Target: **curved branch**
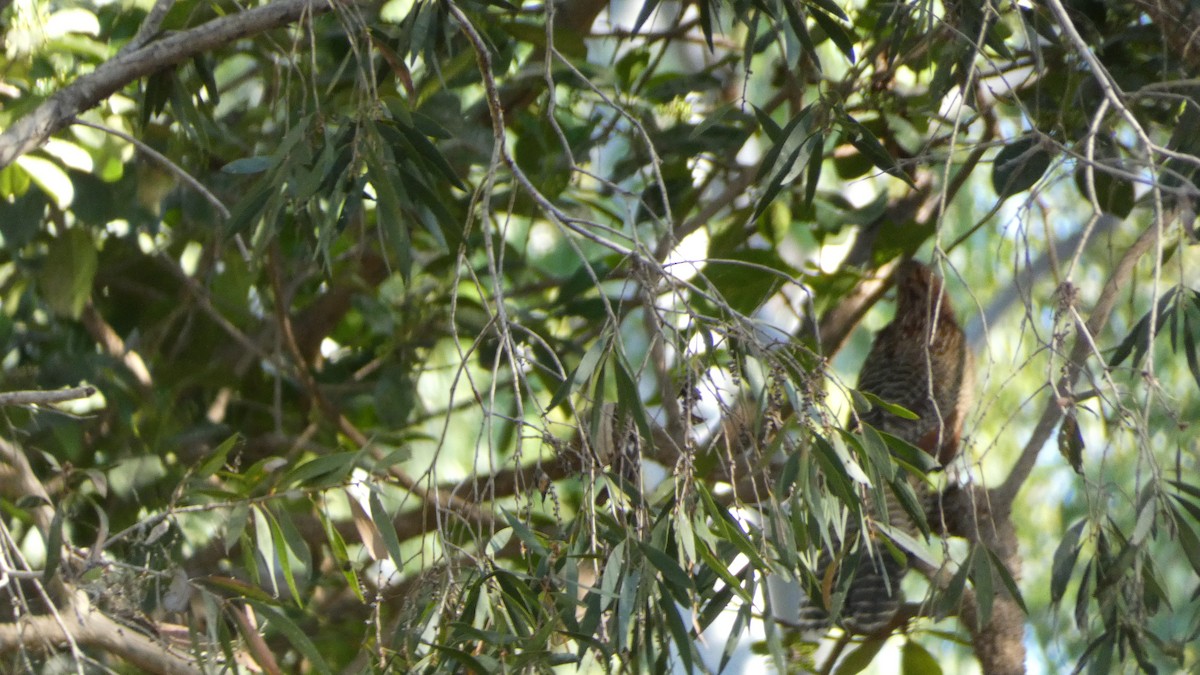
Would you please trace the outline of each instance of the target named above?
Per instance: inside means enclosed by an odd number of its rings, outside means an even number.
[[[54,133],[69,124],[77,114],[89,109],[133,81],[175,64],[234,41],[295,22],[305,17],[329,11],[334,5],[326,0],[278,0],[267,5],[215,19],[195,28],[170,35],[139,48],[116,56],[51,96],[34,110],[13,124],[0,135],[0,168],[6,167],[18,157],[39,147]]]

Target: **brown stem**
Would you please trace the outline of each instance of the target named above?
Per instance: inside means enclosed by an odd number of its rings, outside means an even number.
[[[1103,289],[1086,324],[1078,327],[1079,333],[1066,362],[1065,370],[1054,391],[1069,395],[1083,368],[1084,364],[1091,353],[1089,336],[1095,336],[1105,327],[1122,289],[1128,287],[1135,265],[1155,244],[1159,230],[1158,224],[1152,223],[1139,237],[1120,259]],[[1037,425],[1005,481],[991,492],[991,500],[998,512],[1007,514],[1034,466],[1040,451],[1049,439],[1064,413],[1062,403],[1058,397],[1051,397]]]

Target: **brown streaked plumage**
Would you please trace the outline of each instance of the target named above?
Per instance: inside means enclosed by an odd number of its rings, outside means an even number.
[[[897,306],[893,321],[877,333],[859,376],[858,389],[917,414],[918,420],[903,419],[876,406],[861,416],[861,422],[905,440],[929,453],[943,466],[952,461],[959,451],[963,422],[973,390],[972,358],[940,278],[923,264],[907,260],[896,271]],[[841,625],[850,632],[874,635],[884,633],[894,626],[901,601],[899,585],[908,567],[892,557],[878,541],[870,544],[862,540],[865,535],[854,528],[847,539],[838,579],[852,572],[842,606]],[[893,528],[916,537],[916,526],[888,488],[886,519]],[[801,608],[801,624],[807,628],[827,627],[829,615],[811,604]],[[822,553],[817,572],[818,578],[825,578],[834,557],[827,551]],[[923,502],[932,498],[923,480],[912,485]],[[858,426],[852,418],[850,427]]]
[[[862,422],[899,437],[923,449],[945,466],[958,454],[963,421],[973,388],[972,361],[964,334],[958,324],[941,279],[923,264],[908,260],[899,267],[896,274],[897,304],[895,318],[877,334],[860,372],[858,389],[905,408],[919,416],[918,420],[905,420],[876,407],[862,416]]]

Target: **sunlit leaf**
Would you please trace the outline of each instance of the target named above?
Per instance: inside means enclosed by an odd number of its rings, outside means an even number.
[[[67,173],[55,163],[47,159],[33,155],[20,155],[15,162],[26,174],[44,193],[50,197],[59,209],[66,209],[73,203],[75,196],[74,185]]]
[[[96,246],[90,233],[82,228],[71,228],[54,238],[51,242],[38,277],[43,299],[56,314],[74,319],[79,318],[92,293],[92,286],[98,269],[98,256]]]
[[[225,465],[228,454],[238,443],[241,439],[240,434],[233,434],[220,443],[212,452],[208,458],[196,469],[195,476],[198,479],[204,479],[214,474]]]
[[[398,535],[390,515],[383,505],[377,488],[370,489],[369,502],[371,518],[376,530],[379,534],[389,555],[398,569],[402,569],[404,565],[404,560],[401,550]]]
[[[910,638],[905,643],[901,649],[901,675],[941,675],[942,669],[938,662],[928,650]]]

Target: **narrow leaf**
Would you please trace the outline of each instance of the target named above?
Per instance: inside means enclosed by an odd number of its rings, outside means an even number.
[[[910,638],[905,643],[901,650],[901,675],[939,675],[943,672],[939,664],[932,654],[921,645]]]
[[[1052,604],[1057,604],[1063,597],[1080,550],[1079,540],[1083,529],[1086,524],[1086,520],[1081,519],[1069,528],[1064,534],[1053,556],[1051,584],[1051,598]]]
[[[229,453],[237,444],[241,439],[241,435],[235,433],[222,442],[213,452],[201,465],[196,471],[195,476],[198,480],[207,478],[223,467]]]
[[[281,632],[294,647],[306,658],[313,669],[320,673],[332,675],[333,671],[323,658],[320,652],[303,631],[282,612],[267,603],[252,599],[246,601],[253,606],[258,614],[265,618],[269,626]]]
[[[403,569],[403,559],[398,536],[391,518],[384,507],[378,493],[377,489],[372,489],[370,494],[369,501],[370,510],[375,529],[379,533],[390,556],[398,569]]]
[[[47,537],[45,566],[42,576],[42,582],[48,584],[55,576],[62,561],[63,545],[63,523],[64,513],[67,509],[65,505],[60,505],[54,512]]]

